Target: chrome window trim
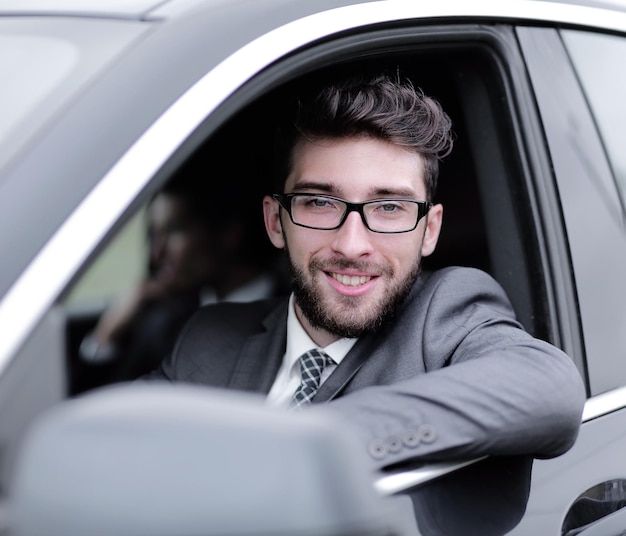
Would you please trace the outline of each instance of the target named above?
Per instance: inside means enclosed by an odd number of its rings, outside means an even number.
[[[522,0],[476,0],[470,3],[463,0],[454,0],[425,3],[401,0],[388,0],[342,7],[304,17],[279,27],[257,38],[231,55],[206,74],[176,101],[145,132],[110,170],[57,231],[9,290],[0,304],[0,324],[3,336],[0,340],[0,375],[4,372],[12,357],[76,271],[136,196],[158,170],[203,120],[244,83],[268,65],[300,47],[340,32],[372,24],[413,19],[461,18],[501,19],[519,21],[549,21],[626,32],[626,14],[583,6]]]
[[[626,408],[626,386],[608,391],[592,397],[586,401],[582,418],[583,423],[621,409]]]
[[[377,479],[374,484],[375,489],[383,496],[387,496],[403,492],[449,473],[485,459],[486,457],[460,462],[433,463],[418,469],[400,471],[386,475]]]

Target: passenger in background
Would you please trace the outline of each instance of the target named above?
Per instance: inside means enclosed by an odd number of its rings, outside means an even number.
[[[146,278],[133,289],[117,299],[101,318],[94,331],[83,340],[80,349],[80,357],[83,362],[100,366],[104,374],[97,380],[102,383],[131,380],[155,368],[172,350],[177,336],[184,323],[200,305],[225,301],[252,301],[267,298],[280,293],[277,276],[272,272],[272,249],[263,229],[260,198],[253,195],[237,197],[237,203],[231,203],[229,193],[215,181],[204,180],[195,170],[182,171],[181,178],[168,184],[154,196],[148,207],[149,265]]]

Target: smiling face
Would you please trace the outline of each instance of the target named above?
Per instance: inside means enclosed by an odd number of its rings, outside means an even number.
[[[296,314],[305,329],[316,343],[324,346],[341,337],[355,337],[378,328],[395,310],[405,297],[419,272],[421,257],[431,254],[436,245],[441,225],[442,207],[435,204],[414,231],[397,234],[375,233],[367,229],[358,213],[351,212],[342,226],[335,230],[318,230],[295,226],[273,198],[266,197],[264,201],[265,224],[270,238],[275,247],[287,249],[294,276],[294,292],[296,300]],[[299,142],[294,152],[293,168],[286,181],[285,193],[321,193],[333,195],[352,202],[383,198],[405,198],[426,201],[422,156],[390,143],[372,138],[349,138]]]

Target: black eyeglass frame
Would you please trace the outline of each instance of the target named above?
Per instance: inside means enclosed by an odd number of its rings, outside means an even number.
[[[414,231],[418,225],[421,219],[425,217],[434,204],[427,201],[421,201],[405,198],[382,198],[353,203],[338,197],[324,194],[298,193],[284,193],[271,195],[288,214],[292,223],[301,227],[318,230],[336,230],[342,226],[351,212],[357,212],[361,217],[363,223],[369,231],[382,234],[399,234]],[[346,205],[346,209],[338,224],[334,227],[328,228],[321,228],[302,224],[295,221],[292,214],[292,198],[301,196],[317,197],[341,202]],[[415,224],[412,228],[400,231],[380,231],[371,228],[364,213],[364,206],[370,204],[384,202],[390,202],[397,201],[406,202],[410,202],[418,205],[418,211]]]

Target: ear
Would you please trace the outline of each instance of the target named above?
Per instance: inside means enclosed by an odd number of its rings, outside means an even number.
[[[431,207],[426,219],[427,224],[422,244],[421,252],[423,257],[431,255],[434,251],[436,247],[440,233],[442,224],[443,208],[442,204],[436,204]]]
[[[275,247],[279,249],[284,249],[285,245],[282,229],[282,224],[280,216],[280,206],[276,200],[270,196],[265,196],[263,200],[263,208],[265,227],[270,240]]]

